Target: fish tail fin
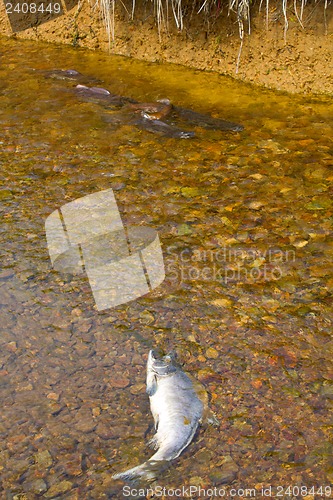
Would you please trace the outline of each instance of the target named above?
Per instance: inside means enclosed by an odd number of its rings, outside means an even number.
[[[149,483],[155,480],[161,471],[161,469],[165,469],[166,461],[161,460],[148,460],[140,465],[117,474],[113,475],[112,478],[117,480],[119,479],[125,481],[135,481],[142,480]]]
[[[139,479],[150,479],[150,472],[149,461],[147,461],[140,465],[120,473],[118,473],[112,476],[113,479],[119,479],[125,481],[131,481]],[[154,479],[153,477],[152,480]]]

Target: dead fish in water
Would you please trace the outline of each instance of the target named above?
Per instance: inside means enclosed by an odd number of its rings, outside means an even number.
[[[192,380],[177,364],[172,354],[161,357],[154,351],[149,351],[147,366],[146,390],[150,399],[150,405],[155,424],[156,433],[149,443],[153,448],[158,450],[150,459],[138,466],[121,473],[113,475],[113,479],[130,480],[137,480],[142,479],[149,482],[155,479],[163,467],[172,460],[178,457],[185,448],[190,444],[206,410],[207,394],[199,383]]]

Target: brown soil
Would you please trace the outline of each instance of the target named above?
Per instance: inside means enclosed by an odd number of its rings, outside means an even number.
[[[310,93],[329,94],[333,93],[333,69],[332,60],[333,38],[333,5],[329,6],[326,12],[326,20],[322,3],[308,7],[304,16],[306,22],[303,30],[293,12],[289,12],[289,25],[285,41],[283,16],[278,7],[271,7],[267,29],[265,14],[252,13],[251,24],[251,35],[245,33],[238,73],[236,73],[237,61],[240,48],[239,30],[235,15],[228,17],[226,12],[219,16],[213,14],[206,21],[202,14],[187,15],[185,28],[180,33],[175,27],[172,18],[167,29],[163,29],[159,37],[153,11],[152,2],[148,2],[141,9],[137,8],[134,21],[130,20],[130,14],[118,6],[115,22],[115,40],[111,44],[110,52],[149,61],[170,62],[226,74],[238,79],[271,88],[296,93]],[[13,33],[3,5],[0,8],[0,34],[44,41],[69,44],[106,51],[108,50],[108,39],[105,28],[91,4],[85,0],[80,8],[74,7],[64,15],[37,27]]]

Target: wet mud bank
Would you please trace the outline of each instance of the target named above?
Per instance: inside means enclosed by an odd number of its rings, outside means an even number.
[[[333,94],[333,75],[331,63],[331,56],[333,29],[332,5],[325,9],[320,3],[306,7],[303,28],[297,19],[295,12],[289,11],[289,25],[285,36],[285,29],[283,13],[279,11],[279,6],[273,2],[267,15],[256,10],[252,13],[250,29],[252,34],[247,35],[249,27],[244,23],[245,33],[237,74],[236,70],[240,49],[239,27],[236,16],[221,12],[212,13],[208,20],[201,15],[191,15],[185,18],[185,25],[183,31],[177,31],[172,17],[168,25],[168,31],[163,26],[159,35],[153,9],[153,3],[148,2],[143,6],[136,6],[134,20],[131,19],[131,7],[126,10],[118,5],[116,9],[114,32],[115,36],[110,48],[112,54],[122,55],[152,62],[175,63],[203,70],[215,71],[249,83],[273,89],[295,93]],[[92,4],[85,2],[79,7],[75,6],[63,14],[50,21],[35,27],[15,32],[15,26],[11,25],[4,6],[0,6],[0,35],[57,43],[62,43],[96,50],[109,51],[109,42],[105,28]]]

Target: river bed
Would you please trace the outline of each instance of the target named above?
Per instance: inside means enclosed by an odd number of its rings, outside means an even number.
[[[264,487],[283,498],[332,498],[333,467],[332,454],[333,343],[332,339],[333,103],[328,98],[298,97],[257,89],[218,75],[168,65],[150,64],[107,54],[2,38],[0,79],[1,111],[1,231],[0,306],[1,313],[0,392],[1,396],[0,495],[7,500],[44,498],[81,499],[123,498],[122,485],[111,478],[112,474],[145,461],[153,453],[146,448],[147,429],[152,420],[145,388],[145,365],[149,349],[175,350],[185,369],[204,384],[210,396],[210,406],[220,422],[218,427],[202,426],[188,448],[159,479],[158,484],[171,490],[163,498],[172,498],[171,491],[191,485],[206,491],[206,497],[193,490],[192,498],[215,498],[207,491],[215,486],[228,497],[245,498],[247,488],[260,498]],[[45,234],[45,219],[54,211],[74,200],[112,187],[124,225],[145,226],[159,232],[167,278],[148,295],[106,310],[98,311],[85,273],[74,275],[52,269]],[[93,78],[112,92],[145,103],[168,97],[174,104],[242,124],[246,128],[240,132],[209,131],[195,126],[195,139],[162,138],[128,123],[107,123],[104,109],[98,104],[79,100],[73,91],[75,83],[43,76],[53,69],[74,69]]]

